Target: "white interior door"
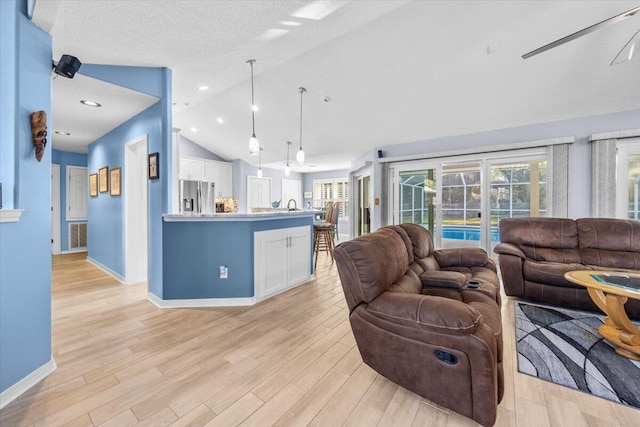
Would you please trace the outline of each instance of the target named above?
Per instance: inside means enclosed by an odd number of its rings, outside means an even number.
[[[61,250],[60,238],[61,234],[60,213],[60,165],[52,164],[51,167],[51,214],[52,254],[55,255],[60,254]]]
[[[125,144],[124,192],[125,204],[125,238],[126,246],[125,267],[126,275],[125,284],[133,284],[146,281],[148,273],[148,190],[147,167],[147,136],[145,135]]]
[[[282,207],[289,207],[289,201],[294,199],[295,203],[295,207],[301,209],[302,207],[302,197],[301,182],[298,180],[294,180],[282,179]],[[294,208],[293,202],[291,206],[291,208]]]
[[[260,178],[249,176],[247,179],[247,213],[251,213],[251,208],[267,208],[271,207],[271,179],[267,178]]]
[[[88,193],[88,184],[87,167],[72,166],[67,166],[66,169],[67,184],[66,205],[66,217],[67,221],[86,220],[88,213],[87,205]]]

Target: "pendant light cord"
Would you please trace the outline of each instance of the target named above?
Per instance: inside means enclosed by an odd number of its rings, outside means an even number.
[[[248,60],[250,61],[246,61],[250,64],[251,70],[251,99],[252,121],[252,133],[255,138],[255,113],[254,108],[255,104],[254,99],[254,79],[253,64],[256,60]]]
[[[302,136],[303,116],[303,94],[306,90],[305,88],[301,87],[299,89],[301,95],[300,106],[300,138],[299,136],[300,143],[299,148],[302,149]]]

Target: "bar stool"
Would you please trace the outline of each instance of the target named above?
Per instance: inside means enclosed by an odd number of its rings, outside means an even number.
[[[333,254],[334,243],[333,238],[333,228],[331,223],[320,223],[318,224],[314,224],[314,248],[315,254],[314,271],[317,265],[318,255],[321,250],[329,254],[333,263],[334,259]]]

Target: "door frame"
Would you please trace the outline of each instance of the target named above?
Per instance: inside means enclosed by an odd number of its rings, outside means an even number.
[[[144,134],[124,144],[124,223],[125,257],[125,284],[129,285],[148,280],[149,270],[148,252],[149,244],[149,213],[147,173],[148,135]],[[136,271],[134,263],[139,262],[140,257],[146,258],[146,267],[144,273],[138,272],[137,277],[133,277]],[[133,200],[143,200],[142,213],[129,208]],[[131,231],[135,229],[146,230],[145,239],[135,239]],[[136,182],[135,177],[145,176],[144,182]],[[143,146],[142,155],[138,150]]]
[[[355,237],[359,237],[360,223],[361,222],[360,215],[362,197],[360,185],[366,177],[369,177],[369,198],[370,204],[373,200],[373,188],[371,180],[371,176],[372,172],[370,168],[352,176],[351,182],[353,183],[349,193],[357,197],[356,203],[352,203],[350,216],[354,218],[351,224],[351,235]],[[369,231],[370,234],[371,229]]]
[[[51,164],[51,220],[52,250],[52,254],[57,255],[61,253],[61,206],[60,208],[61,201],[60,170],[60,164]]]

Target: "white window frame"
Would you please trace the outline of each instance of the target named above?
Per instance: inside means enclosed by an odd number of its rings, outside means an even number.
[[[324,207],[327,202],[341,202],[339,218],[345,220],[349,220],[349,194],[351,190],[349,183],[349,177],[344,178],[328,179],[317,179],[313,180],[313,199],[314,207],[319,208]],[[328,183],[332,183],[332,195],[335,197],[329,198],[325,198],[322,189],[320,192],[320,197],[317,197],[316,185],[322,186]],[[337,197],[338,190],[337,188],[339,184],[343,184],[344,192],[346,192],[346,197]]]

